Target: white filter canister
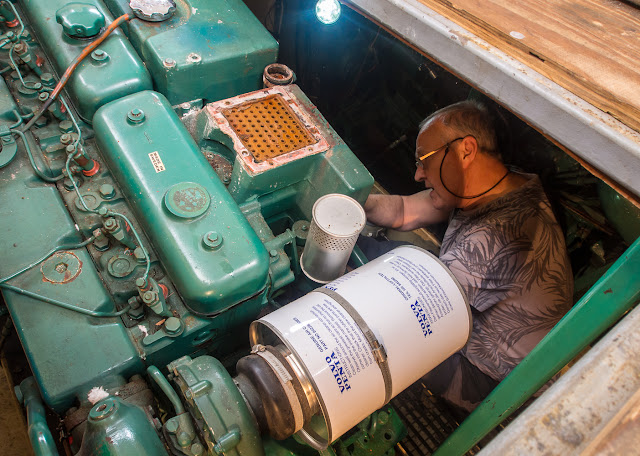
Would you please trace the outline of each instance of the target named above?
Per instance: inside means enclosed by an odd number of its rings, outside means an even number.
[[[363,208],[357,201],[350,197],[340,194],[328,194],[318,199],[312,209],[312,221],[303,253],[301,257],[301,267],[304,273],[312,280],[319,283],[326,283],[339,277],[344,274],[347,263],[359,234],[363,229],[366,223],[366,216]]]
[[[327,439],[322,439],[305,426],[299,435],[318,449],[326,446],[396,395],[412,384],[466,344],[472,329],[471,312],[464,292],[451,272],[432,254],[415,246],[401,246],[359,268],[252,323],[250,337],[252,345],[284,343],[294,355],[313,387],[327,425]]]

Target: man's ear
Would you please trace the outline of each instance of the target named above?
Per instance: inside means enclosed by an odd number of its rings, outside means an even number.
[[[459,149],[461,167],[464,169],[468,168],[475,159],[478,153],[479,148],[476,139],[472,136],[466,136],[461,142],[461,146]]]

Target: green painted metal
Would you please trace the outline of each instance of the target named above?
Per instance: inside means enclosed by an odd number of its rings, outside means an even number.
[[[142,361],[118,318],[96,318],[65,309],[10,291],[3,291],[3,296],[45,402],[58,413],[62,413],[94,386],[121,382],[123,377],[142,370]],[[39,180],[34,174],[24,153],[20,153],[4,170],[0,178],[0,193],[3,197],[0,207],[0,250],[3,254],[3,260],[0,264],[0,277],[5,277],[40,258],[55,245],[79,243],[80,237],[56,188]],[[71,252],[83,266],[80,273],[73,279],[50,277],[48,282],[39,267],[35,267],[6,282],[20,288],[94,312],[112,312],[116,310],[86,250],[82,248]]]
[[[616,229],[625,241],[630,244],[640,236],[640,208],[636,207],[633,203],[626,199],[602,181],[598,182],[598,192],[601,203],[608,220]]]
[[[153,23],[135,20],[130,22],[125,29],[133,45],[142,57],[153,76],[155,89],[166,96],[173,105],[197,99],[215,101],[262,88],[262,73],[265,66],[276,61],[279,45],[241,0],[187,0],[176,2],[176,13],[166,21]],[[107,5],[116,16],[128,11],[128,0],[105,0]]]
[[[481,404],[441,446],[433,456],[441,456],[462,455],[511,414],[579,352],[613,324],[640,299],[640,237],[615,263],[531,352],[494,390]]]
[[[152,83],[149,73],[122,31],[117,30],[98,47],[106,54],[106,58],[89,56],[79,64],[66,87],[81,118],[89,123],[97,109],[104,104],[135,92],[151,89]],[[56,13],[71,2],[63,0],[23,0],[22,5],[43,48],[46,52],[57,72],[61,75],[89,42],[85,39],[80,39],[68,36],[61,25],[56,22]],[[100,0],[85,0],[81,3],[94,6],[96,10],[106,18],[107,25],[112,22],[112,16]]]
[[[78,456],[146,456],[167,455],[166,450],[147,414],[140,407],[124,402],[117,397],[109,397],[95,404],[90,410],[82,443]]]
[[[56,13],[56,21],[62,25],[64,31],[68,36],[80,38],[86,38],[93,37],[98,34],[105,25],[105,17],[95,6],[84,3],[73,2],[66,5],[59,9]]]
[[[28,433],[30,442],[36,456],[57,456],[58,454],[55,441],[49,429],[41,396],[38,390],[36,381],[32,376],[22,381],[20,385],[16,387],[16,393],[20,402],[25,406],[27,414]]]
[[[215,454],[224,454],[228,456],[260,456],[264,455],[260,434],[254,417],[232,378],[219,361],[209,356],[201,356],[193,360],[189,357],[180,358],[167,366],[180,390],[182,395],[187,401],[187,406],[201,428],[202,434],[210,448],[213,446]]]
[[[117,100],[100,109],[94,118],[96,137],[105,160],[147,235],[156,248],[159,257],[186,305],[195,313],[209,315],[217,314],[262,292],[267,285],[269,262],[267,251],[174,112],[165,97],[154,92],[145,91]],[[210,198],[210,204],[205,212],[194,217],[175,216],[167,207],[164,197],[174,186],[186,182],[193,183],[191,190],[186,190],[177,204],[196,208]],[[202,239],[213,229],[222,237],[222,244],[215,250],[211,250]],[[136,122],[128,121],[127,114],[135,109],[143,111],[146,119]]]

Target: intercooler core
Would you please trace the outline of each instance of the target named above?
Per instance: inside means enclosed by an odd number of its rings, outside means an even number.
[[[295,91],[287,86],[275,86],[270,88],[207,104],[205,108],[211,121],[227,136],[231,139],[238,158],[250,175],[256,175],[310,155],[326,151],[335,145],[335,140],[326,125],[326,121],[316,113],[311,113],[308,106],[296,96]]]
[[[253,157],[256,163],[277,157],[313,144],[317,142],[288,107],[281,95],[276,94],[260,99],[249,101],[232,108],[222,110],[223,114],[248,151]]]

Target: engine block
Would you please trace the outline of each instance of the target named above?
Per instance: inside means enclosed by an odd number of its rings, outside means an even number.
[[[129,19],[100,44],[72,71],[65,89],[40,117],[39,111],[52,95],[59,78],[88,44],[100,37],[115,18],[132,12],[124,0],[70,2],[63,0],[27,0],[16,3],[0,1],[4,30],[0,40],[0,134],[3,146],[0,155],[0,248],[4,260],[0,265],[0,288],[35,378],[21,386],[24,402],[40,400],[62,416],[73,452],[93,455],[104,441],[107,423],[140,436],[139,444],[116,439],[110,454],[156,454],[160,447],[178,454],[218,454],[231,445],[233,425],[225,433],[196,431],[154,366],[181,365],[204,354],[232,362],[248,350],[248,326],[290,284],[304,280],[298,263],[315,200],[328,193],[342,193],[364,203],[374,180],[297,85],[263,87],[262,71],[277,58],[277,43],[240,0],[191,0],[174,2],[164,15]],[[176,417],[160,423],[157,404],[141,378],[147,374],[175,407]],[[265,449],[254,438],[243,454],[264,454]],[[401,426],[394,417],[388,424],[400,438]],[[219,365],[205,360],[201,364],[216,373]]]

